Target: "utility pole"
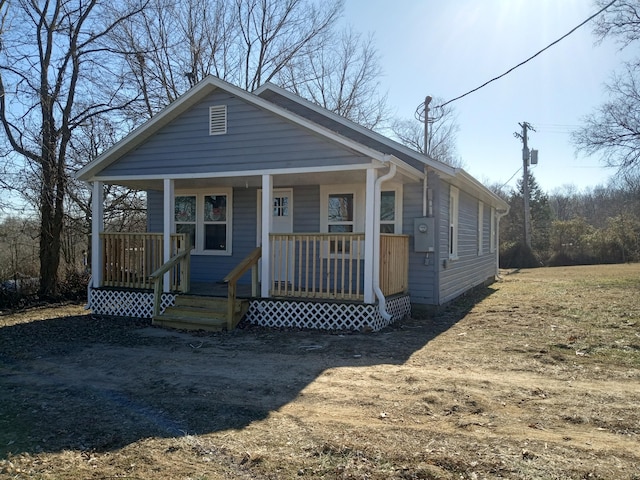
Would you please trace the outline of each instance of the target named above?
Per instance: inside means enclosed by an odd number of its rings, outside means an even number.
[[[525,243],[530,250],[531,248],[531,224],[530,213],[529,190],[529,174],[528,170],[530,157],[530,151],[528,147],[528,130],[536,131],[528,122],[518,123],[522,129],[522,133],[515,132],[514,136],[521,139],[523,143],[522,155],[523,163],[523,188],[524,210],[524,237]]]

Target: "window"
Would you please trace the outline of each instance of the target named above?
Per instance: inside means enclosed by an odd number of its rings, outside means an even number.
[[[492,207],[490,213],[490,252],[494,254],[496,247],[496,213],[495,208]]]
[[[391,234],[395,233],[396,221],[396,191],[382,191],[381,194],[380,219],[380,233],[387,233]]]
[[[199,194],[177,195],[175,199],[175,215],[176,233],[188,233],[190,246],[196,253],[219,254],[231,254],[231,229],[230,220],[231,208],[230,204],[231,192],[228,188],[221,191],[208,194]]]
[[[450,186],[449,205],[449,259],[458,259],[458,233],[459,195],[459,191],[455,186]]]
[[[354,193],[345,193],[343,194],[330,194],[328,198],[328,211],[327,224],[329,233],[350,233],[354,232]],[[336,242],[332,240],[329,246],[330,253],[350,252],[350,242],[343,245],[343,241]]]
[[[227,251],[227,195],[220,194],[218,195],[208,195],[204,196],[204,250],[208,250]]]
[[[478,255],[483,255],[483,250],[484,220],[484,206],[483,202],[479,201],[478,204]]]
[[[215,106],[211,106],[209,109],[209,135],[217,135],[226,134],[227,130],[227,109],[226,105],[219,105]]]
[[[191,249],[195,248],[196,230],[196,195],[189,195],[187,196],[176,196],[175,200],[174,217],[176,228],[176,233],[183,234],[187,234],[187,244],[191,246]]]

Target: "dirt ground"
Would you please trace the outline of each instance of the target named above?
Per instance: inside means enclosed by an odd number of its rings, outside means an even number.
[[[184,333],[151,327],[147,321],[91,316],[77,304],[0,315],[0,478],[15,479],[358,479],[640,479],[640,264],[525,270],[505,275],[501,281],[461,299],[439,313],[423,319],[411,318],[378,333],[334,333],[266,330],[245,326],[227,334]]]

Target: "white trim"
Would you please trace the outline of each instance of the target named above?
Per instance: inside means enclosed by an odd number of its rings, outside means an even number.
[[[257,211],[258,213],[257,217],[256,240],[256,246],[259,246],[262,238],[262,188],[257,188]],[[287,188],[273,188],[272,193],[272,198],[275,198],[277,194],[286,193],[289,197],[289,212],[291,227],[288,232],[280,232],[283,233],[293,233],[293,188],[289,187]]]
[[[196,196],[195,244],[194,249],[190,252],[194,255],[231,256],[233,249],[233,189],[230,187],[218,187],[214,188],[186,189],[175,190],[174,197],[179,196]],[[226,219],[224,223],[226,226],[226,250],[205,250],[205,226],[213,223],[204,221],[204,211],[205,197],[213,195],[224,195],[227,197],[226,208]],[[175,216],[174,209],[172,209],[170,215],[173,222],[173,232],[175,232]]]
[[[92,217],[91,221],[92,227],[92,236],[91,240],[92,244],[91,266],[92,282],[93,287],[97,288],[101,286],[103,275],[103,264],[102,260],[103,256],[102,245],[100,235],[104,230],[104,184],[99,181],[94,181],[92,187]]]
[[[496,249],[496,209],[493,207],[491,207],[490,224],[490,253],[494,253]]]
[[[175,231],[174,218],[175,202],[174,181],[166,178],[163,183],[163,206],[165,214],[163,220],[163,263],[166,263],[171,257],[171,234]],[[170,272],[165,272],[163,279],[163,290],[165,293],[170,291]]]
[[[370,168],[367,172],[366,181],[365,223],[364,260],[364,281],[363,290],[365,303],[373,303],[375,298],[374,289],[374,279],[373,279],[375,268],[374,263],[376,260],[374,258],[374,237],[380,235],[375,230],[375,210],[375,190],[376,170]]]
[[[261,296],[265,298],[269,297],[269,291],[271,274],[270,255],[270,242],[271,220],[272,216],[269,208],[262,208],[262,241],[261,241],[263,256],[262,254],[261,277]],[[262,205],[271,205],[273,185],[273,177],[265,173],[262,177]]]
[[[478,203],[478,238],[477,242],[478,248],[478,254],[480,257],[483,253],[484,247],[484,241],[483,237],[484,231],[484,203],[479,200]]]
[[[450,185],[449,200],[449,232],[448,255],[450,260],[454,260],[458,259],[459,226],[459,189],[452,185]]]
[[[268,171],[270,175],[295,174],[318,173],[327,173],[358,170],[365,170],[371,168],[381,168],[386,165],[375,160],[368,163],[349,165],[341,165],[317,167],[306,167],[270,169],[266,168],[258,170],[236,171],[227,171],[211,173],[190,173],[176,174],[154,175],[133,175],[111,176],[99,176],[95,177],[98,181],[109,182],[137,180],[157,180],[172,179],[176,180],[185,179],[199,179],[229,177],[231,178],[236,177],[261,176]]]
[[[91,180],[95,172],[105,168],[125,154],[132,150],[188,108],[204,98],[208,94],[219,88],[238,97],[246,102],[275,114],[339,144],[364,155],[382,161],[387,159],[387,155],[341,135],[253,94],[213,76],[207,76],[197,84],[144,124],[135,129],[112,147],[77,172],[76,177],[81,180]],[[398,159],[399,163],[405,163]]]

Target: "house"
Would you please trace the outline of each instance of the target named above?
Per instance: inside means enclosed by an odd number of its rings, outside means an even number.
[[[251,94],[211,75],[79,171],[77,177],[93,185],[91,279],[88,306],[97,314],[153,317],[156,324],[185,328],[232,328],[243,315],[252,323],[269,326],[289,326],[330,329],[377,330],[410,313],[411,304],[443,305],[476,286],[494,279],[497,271],[498,222],[508,209],[507,204],[463,170],[443,164],[268,83]],[[104,232],[103,191],[108,183],[147,191],[148,212],[147,233]]]

